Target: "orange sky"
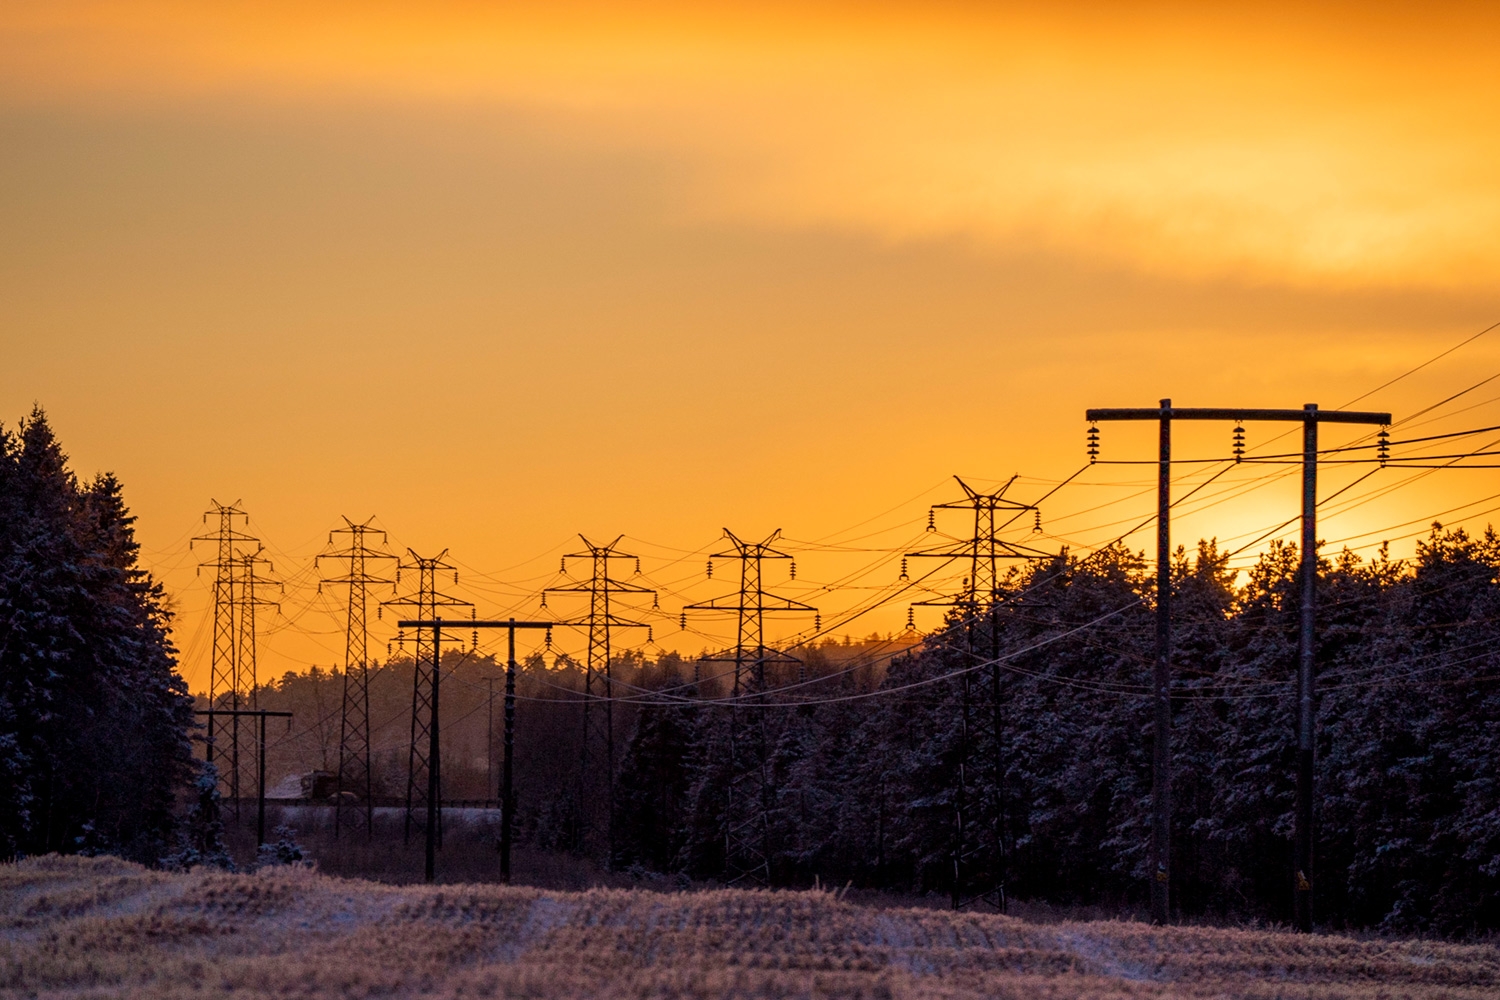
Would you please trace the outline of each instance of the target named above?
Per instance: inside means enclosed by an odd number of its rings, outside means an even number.
[[[860,586],[887,586],[896,573],[890,554],[808,546],[846,528],[844,549],[897,550],[916,537],[951,472],[991,481],[1021,471],[1018,496],[1036,496],[1082,463],[1083,408],[1096,405],[1340,405],[1500,318],[1497,21],[1477,5],[1245,7],[1237,12],[1165,5],[550,5],[56,2],[0,4],[0,419],[44,403],[83,473],[109,467],[124,477],[151,561],[178,597],[187,677],[205,680],[204,588],[185,545],[210,497],[243,500],[285,575],[301,574],[340,515],[377,515],[400,545],[450,550],[469,568],[481,613],[530,613],[571,533],[629,534],[668,612],[723,589],[702,576],[701,556],[724,525],[753,536],[781,526],[800,548],[797,592],[831,618],[880,591],[817,588],[865,567]],[[1433,474],[1327,518],[1325,537],[1367,543],[1389,526],[1500,492],[1494,471]],[[1151,510],[1138,486],[1077,485],[1048,501],[1045,546],[1102,542]],[[341,659],[331,602],[294,586],[261,654],[269,672]],[[1500,333],[1361,403],[1409,414],[1500,369]],[[1239,535],[1295,512],[1295,487],[1281,481],[1180,520],[1179,538]],[[1427,417],[1424,432],[1500,422],[1487,386]],[[1109,455],[1149,457],[1143,429],[1105,428]],[[837,631],[900,628],[903,598]],[[1228,428],[1184,431],[1184,448],[1222,454]],[[1119,466],[1088,473],[1086,483],[1144,482],[1150,470]],[[717,633],[662,630],[662,644],[696,652]],[[1382,473],[1346,496],[1400,483],[1411,474]],[[1331,470],[1328,493],[1357,473]]]

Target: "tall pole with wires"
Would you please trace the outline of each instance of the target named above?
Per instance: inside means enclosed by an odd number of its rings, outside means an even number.
[[[1303,427],[1299,634],[1294,726],[1297,753],[1296,802],[1294,813],[1292,892],[1295,925],[1304,932],[1312,929],[1315,800],[1316,690],[1316,585],[1318,568],[1316,526],[1318,446],[1318,424],[1339,423],[1389,426],[1390,413],[1319,409],[1318,404],[1307,404],[1301,409],[1176,408],[1165,398],[1158,408],[1089,409],[1084,416],[1093,425],[1103,421],[1152,420],[1160,422],[1158,472],[1157,654],[1153,672],[1153,786],[1151,858],[1152,922],[1165,923],[1170,920],[1171,850],[1171,581],[1169,520],[1170,512],[1171,422],[1179,420],[1235,421],[1234,460],[1243,460],[1243,434],[1238,425],[1248,421],[1299,422]],[[1098,430],[1090,428],[1090,458],[1098,456]]]
[[[439,840],[441,836],[440,814],[441,769],[439,735],[440,640],[436,629],[425,633],[419,628],[416,632],[413,665],[413,688],[408,770],[403,827],[403,843],[409,843],[413,827],[434,829]],[[399,584],[401,572],[417,572],[418,583],[415,593],[382,602],[382,607],[389,606],[415,609],[415,619],[437,620],[440,608],[464,606],[472,608],[471,602],[448,596],[437,589],[438,573],[451,573],[455,585],[458,577],[456,568],[444,561],[447,549],[432,557],[423,557],[408,549],[409,561],[398,561],[396,579]],[[404,644],[404,634],[400,634],[397,641]]]
[[[965,561],[970,569],[961,592],[954,597],[915,603],[955,607],[963,627],[965,667],[977,663],[981,650],[976,642],[981,623],[987,623],[987,689],[975,689],[973,670],[965,669],[958,679],[957,743],[952,775],[951,900],[954,909],[981,900],[1003,912],[1007,907],[1008,856],[1008,763],[1005,751],[1004,706],[999,658],[998,608],[1003,596],[1001,566],[1005,560],[1050,558],[1050,554],[999,538],[999,533],[1029,512],[1037,516],[1037,507],[1004,497],[1015,476],[995,492],[981,492],[955,476],[966,497],[933,506],[928,529],[936,531],[935,512],[940,509],[972,510],[974,527],[969,538],[955,538],[950,542],[906,554],[910,557]],[[971,796],[971,787],[978,783],[989,795]]]
[[[720,765],[724,773],[725,810],[722,825],[727,884],[746,880],[763,885],[771,883],[771,833],[775,791],[765,710],[731,704],[727,713],[725,755]],[[781,532],[779,528],[761,542],[746,542],[727,529],[723,530],[732,547],[710,556],[710,573],[713,559],[733,559],[739,563],[740,587],[735,594],[685,606],[684,617],[689,613],[733,613],[736,617],[736,641],[732,656],[712,658],[733,663],[732,701],[764,702],[769,688],[768,667],[801,663],[797,659],[767,645],[765,633],[766,615],[818,613],[810,604],[768,592],[763,585],[763,563],[768,560],[791,560],[792,556],[773,547]]]
[[[586,550],[562,556],[562,569],[566,572],[568,560],[589,560],[590,578],[573,585],[546,588],[545,593],[588,593],[590,606],[586,615],[563,623],[587,629],[588,642],[582,708],[582,738],[577,794],[580,824],[576,840],[580,848],[588,849],[601,831],[609,860],[613,861],[615,813],[614,794],[615,763],[612,660],[612,631],[617,628],[647,628],[649,642],[652,628],[646,623],[626,618],[613,611],[611,600],[614,595],[656,596],[654,590],[611,576],[610,560],[635,560],[635,573],[640,574],[640,558],[617,549],[623,535],[602,546],[579,534]]]
[[[346,636],[340,726],[340,744],[336,791],[334,835],[337,840],[344,824],[362,823],[367,839],[373,836],[373,781],[369,708],[369,656],[368,591],[372,585],[394,585],[394,579],[380,575],[376,569],[398,559],[384,549],[385,533],[370,526],[373,518],[359,524],[343,516],[344,526],[329,533],[329,546],[335,545],[335,536],[348,536],[348,545],[315,557],[320,568],[323,559],[334,561],[342,572],[320,578],[319,589],[325,584],[347,587]],[[379,547],[371,545],[371,537],[379,534]]]
[[[240,709],[241,684],[240,669],[240,549],[258,540],[235,527],[236,517],[248,526],[248,514],[235,503],[224,505],[215,501],[203,517],[205,525],[210,514],[217,519],[217,530],[212,534],[194,537],[190,542],[190,547],[199,542],[212,543],[215,554],[214,559],[199,564],[199,568],[213,568],[213,642],[211,651],[208,702],[207,760],[215,765],[238,809],[238,716],[230,714]],[[219,709],[229,710],[219,715]]]

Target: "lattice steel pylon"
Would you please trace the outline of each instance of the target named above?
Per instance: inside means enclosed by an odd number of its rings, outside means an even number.
[[[438,680],[434,673],[432,633],[418,630],[415,640],[411,726],[411,738],[403,831],[403,842],[408,844],[413,824],[425,827],[425,811],[432,808],[441,809],[441,802],[429,801],[429,739],[431,731],[434,687]],[[397,583],[402,571],[417,570],[418,586],[416,594],[384,601],[381,606],[416,608],[415,620],[432,620],[440,618],[437,608],[463,606],[473,608],[472,603],[443,594],[436,589],[436,577],[439,572],[451,572],[457,583],[457,568],[443,561],[447,553],[446,548],[435,557],[425,558],[408,549],[410,561],[397,563]],[[435,784],[441,788],[440,773]],[[404,636],[397,640],[404,643]]]
[[[203,515],[204,524],[212,514],[219,522],[215,533],[190,539],[190,550],[196,542],[209,542],[215,545],[215,559],[199,564],[199,571],[206,566],[214,569],[213,600],[213,642],[211,653],[208,705],[211,712],[216,709],[238,710],[241,706],[240,649],[240,548],[259,540],[234,528],[234,518],[242,518],[248,525],[248,514],[239,507],[239,500],[226,506],[211,499],[212,508]],[[238,807],[238,716],[209,714],[206,758],[216,766],[222,783],[226,784]]]
[[[1000,539],[996,533],[1037,507],[1004,498],[1015,476],[991,494],[977,491],[955,476],[966,496],[963,500],[933,505],[933,509],[969,509],[975,514],[972,537],[906,554],[910,557],[968,560],[971,568],[959,595],[914,603],[956,607],[963,625],[965,666],[979,662],[975,633],[986,624],[988,669],[977,686],[975,672],[966,669],[958,679],[960,708],[953,785],[952,839],[950,849],[953,909],[982,899],[1003,912],[1007,907],[1008,862],[1011,849],[1001,670],[999,659],[997,609],[1003,595],[1001,567],[1002,560],[1052,558],[1049,553]],[[970,790],[977,783],[986,794],[971,797]],[[997,526],[997,513],[1010,516]],[[929,515],[929,530],[935,530],[935,517]]]
[[[264,547],[258,544],[254,552],[242,552],[238,558],[238,681],[245,699],[252,710],[258,709],[258,651],[257,608],[262,607],[280,608],[278,603],[259,596],[262,586],[281,586],[280,582],[259,574],[258,567],[263,566],[274,572],[274,566],[264,556]],[[237,821],[240,814],[239,780],[241,764],[239,757],[239,715],[230,717],[233,734],[232,789]],[[257,759],[266,751],[257,741],[255,754]]]
[[[371,760],[368,671],[369,659],[368,590],[371,585],[394,585],[396,580],[371,573],[372,564],[378,566],[382,560],[398,561],[395,554],[369,546],[367,537],[378,533],[384,546],[386,533],[370,526],[373,517],[360,524],[343,516],[344,526],[329,533],[329,546],[334,544],[334,535],[349,535],[348,546],[316,556],[315,565],[325,558],[347,564],[346,572],[320,578],[319,592],[324,584],[348,586],[345,648],[334,835],[337,840],[346,822],[361,821],[368,840],[373,835],[373,778]]]
[[[771,881],[771,824],[776,794],[767,727],[767,710],[732,704],[727,711],[726,807],[723,828],[727,885],[747,880],[766,886]],[[763,563],[767,560],[789,560],[793,557],[772,547],[782,532],[778,529],[759,543],[745,542],[726,528],[724,533],[734,548],[713,554],[709,559],[735,559],[740,564],[740,587],[736,594],[684,606],[683,612],[732,612],[738,617],[734,655],[707,659],[733,663],[732,699],[764,700],[768,693],[767,668],[777,664],[800,664],[800,660],[768,646],[765,637],[765,619],[768,614],[817,613],[815,606],[766,591],[763,585]]]
[[[582,709],[582,743],[577,791],[580,823],[575,842],[582,849],[599,846],[592,843],[601,829],[609,860],[613,861],[615,812],[614,793],[615,763],[611,632],[617,628],[647,628],[649,643],[651,625],[616,615],[611,606],[612,594],[655,595],[655,590],[611,577],[609,567],[610,559],[634,559],[639,574],[639,557],[616,549],[624,534],[605,545],[597,545],[581,534],[586,551],[563,555],[562,568],[565,572],[568,559],[589,559],[591,568],[590,579],[574,585],[545,588],[544,593],[588,593],[590,607],[585,617],[563,620],[560,624],[587,627],[588,640]]]

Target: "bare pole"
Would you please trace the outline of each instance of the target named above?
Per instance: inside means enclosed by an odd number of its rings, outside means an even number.
[[[266,713],[259,713],[259,720],[258,773],[257,798],[257,847],[265,843],[265,799],[266,777],[266,762],[265,751],[267,742],[266,737]]]
[[[487,685],[487,727],[486,756],[487,764],[486,787],[486,797],[496,793],[494,778],[493,712],[494,693],[493,686],[495,678],[490,676],[484,678]]]
[[[1318,427],[1317,404],[1305,404],[1308,415],[1303,424],[1304,438],[1302,509],[1300,624],[1297,705],[1298,760],[1294,841],[1294,917],[1297,928],[1305,932],[1312,931],[1312,888],[1314,856],[1315,714],[1315,633],[1317,558],[1316,524]]]
[[[508,630],[508,645],[504,708],[504,722],[501,809],[500,866],[502,883],[509,884],[511,880],[511,859],[515,800],[513,781],[516,658],[515,653],[515,620],[511,618]]]
[[[1151,919],[1156,924],[1168,924],[1171,913],[1171,740],[1172,726],[1171,703],[1171,587],[1170,491],[1171,453],[1171,399],[1162,399],[1159,424],[1156,611],[1156,653],[1153,668],[1153,740],[1151,856],[1152,876],[1150,887]]]

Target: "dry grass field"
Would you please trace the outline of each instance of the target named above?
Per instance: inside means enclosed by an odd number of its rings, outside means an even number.
[[[439,996],[600,997],[1057,997],[1493,998],[1500,995],[1500,947],[1411,941],[1383,941],[1244,930],[1152,927],[1124,922],[1032,924],[1008,917],[927,910],[867,909],[841,902],[828,893],[717,891],[673,895],[615,888],[576,893],[490,886],[393,886],[331,878],[304,870],[275,869],[253,875],[159,873],[116,860],[48,857],[0,867],[0,988],[7,996],[291,997]]]

